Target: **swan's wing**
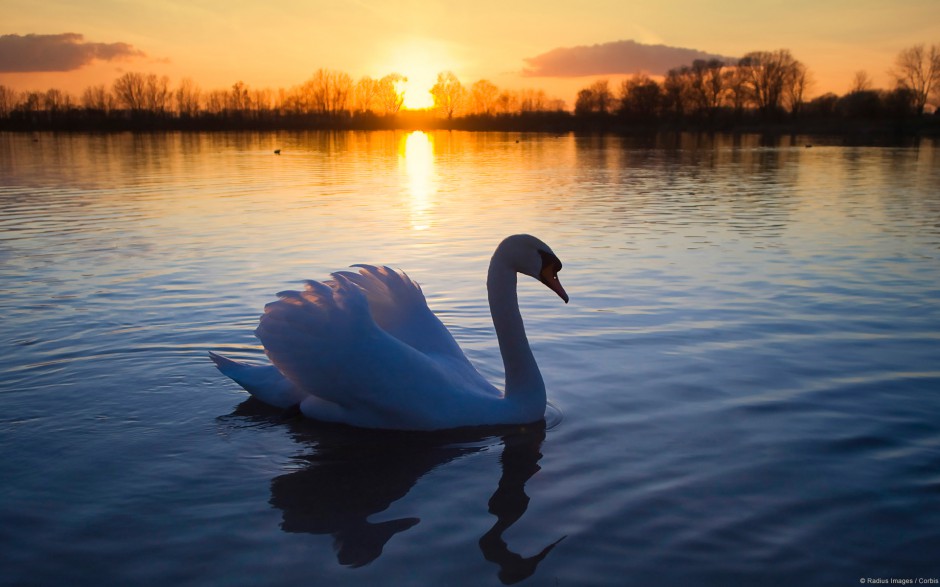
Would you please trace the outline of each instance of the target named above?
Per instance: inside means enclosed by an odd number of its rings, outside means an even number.
[[[459,357],[423,352],[388,333],[375,322],[365,290],[341,273],[333,273],[333,280],[323,283],[308,280],[304,291],[286,291],[278,294],[279,300],[266,305],[255,333],[261,341],[271,362],[298,391],[310,395],[299,404],[302,413],[315,418],[371,428],[397,428],[415,430],[428,430],[484,421],[490,400],[501,398],[500,393],[479,374],[461,353]]]
[[[274,365],[255,365],[236,361],[209,351],[210,357],[221,372],[239,384],[253,396],[263,402],[276,407],[286,408],[300,404],[308,396],[287,380]]]
[[[332,281],[322,283],[308,280],[305,291],[289,291],[278,293],[280,300],[267,304],[256,332],[274,366],[299,390],[327,403],[329,414],[316,414],[324,419],[375,427],[396,427],[429,428],[442,418],[454,417],[447,410],[459,409],[460,390],[485,389],[487,385],[476,372],[452,367],[458,363],[451,358],[429,356],[391,336],[375,323],[364,290],[338,272]]]
[[[458,358],[469,363],[451,334],[440,320],[429,308],[420,286],[405,274],[386,267],[358,264],[359,272],[342,271],[338,273],[360,287],[365,294],[374,321],[382,330],[415,349],[426,354],[438,354]]]

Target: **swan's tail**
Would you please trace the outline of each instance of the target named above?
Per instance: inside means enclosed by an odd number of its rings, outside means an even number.
[[[283,376],[274,365],[254,365],[236,361],[210,351],[209,355],[220,372],[233,380],[249,392],[252,396],[265,403],[280,408],[288,408],[297,405],[308,396],[300,391]]]

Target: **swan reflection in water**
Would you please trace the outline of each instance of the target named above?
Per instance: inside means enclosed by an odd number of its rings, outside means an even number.
[[[290,433],[297,442],[315,449],[297,459],[304,461],[303,468],[275,477],[271,483],[271,505],[283,511],[281,527],[285,532],[332,535],[338,562],[344,566],[361,567],[378,559],[389,539],[421,522],[416,516],[373,523],[369,519],[406,495],[423,475],[456,459],[488,449],[495,438],[493,429],[454,431],[439,434],[353,430],[346,427],[299,421],[289,421]],[[488,501],[488,512],[496,516],[496,522],[478,541],[485,559],[499,566],[498,576],[504,584],[512,584],[531,576],[541,562],[563,537],[546,546],[536,556],[524,557],[512,551],[501,535],[527,511],[529,498],[525,492],[525,484],[539,469],[540,449],[545,436],[545,422],[534,425],[507,427],[499,429],[503,450],[500,460],[502,472],[498,486]],[[239,406],[233,416],[263,417],[258,412],[271,413],[256,400],[250,399]]]

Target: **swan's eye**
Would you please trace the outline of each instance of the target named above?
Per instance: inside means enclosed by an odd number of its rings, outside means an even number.
[[[539,274],[539,279],[547,285],[554,281],[558,281],[557,273],[561,270],[562,264],[560,260],[553,254],[543,250],[538,250],[542,261],[542,265]]]
[[[540,273],[544,274],[549,267],[553,273],[556,273],[562,269],[562,264],[556,255],[540,249],[538,251],[542,260],[542,265]]]
[[[556,293],[567,304],[569,299],[557,276],[557,272],[561,270],[562,264],[560,260],[553,254],[539,249],[542,260],[542,267],[539,273],[538,279]]]

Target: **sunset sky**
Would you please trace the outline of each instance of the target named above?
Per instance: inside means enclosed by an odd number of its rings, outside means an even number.
[[[577,90],[602,77],[613,79],[642,69],[656,75],[669,48],[736,58],[749,51],[787,48],[810,69],[815,80],[812,94],[847,91],[856,70],[865,69],[880,88],[891,85],[887,72],[899,50],[916,43],[940,43],[940,0],[800,0],[747,2],[736,0],[635,2],[627,0],[408,1],[404,0],[277,0],[264,2],[239,0],[83,0],[0,0],[0,83],[19,90],[59,88],[78,94],[89,85],[108,84],[125,70],[169,75],[173,84],[188,76],[204,89],[225,88],[240,80],[252,87],[288,88],[301,83],[320,67],[345,71],[355,78],[399,72],[410,78],[411,103],[431,85],[437,71],[450,69],[466,84],[485,77],[505,89],[540,88],[572,105]],[[637,49],[645,49],[645,61],[637,61]]]

